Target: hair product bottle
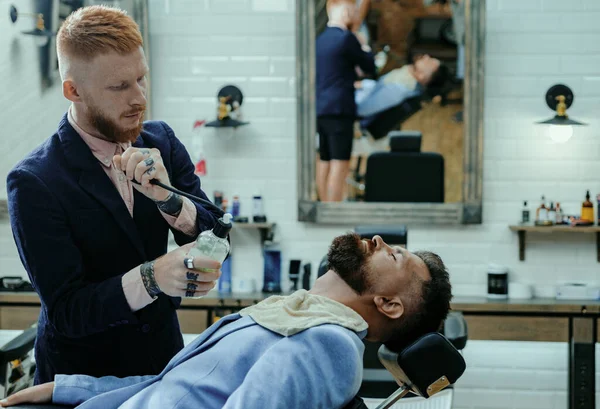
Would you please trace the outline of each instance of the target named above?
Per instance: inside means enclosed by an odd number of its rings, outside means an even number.
[[[582,203],[581,214],[581,220],[587,221],[593,224],[594,220],[594,213],[593,204],[590,200],[590,194],[589,189],[586,194],[586,200]]]

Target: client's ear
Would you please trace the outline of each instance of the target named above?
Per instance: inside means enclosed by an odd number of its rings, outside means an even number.
[[[403,315],[404,311],[404,307],[401,298],[398,296],[391,297],[378,296],[374,296],[374,302],[379,312],[391,319],[398,319]]]

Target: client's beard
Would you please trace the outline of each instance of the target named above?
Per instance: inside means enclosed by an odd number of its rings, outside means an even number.
[[[113,121],[107,117],[98,109],[90,106],[89,117],[90,124],[102,135],[111,142],[120,143],[134,142],[139,135],[143,127],[143,123],[144,113],[146,108],[145,105],[138,105],[132,111],[125,113],[122,117],[139,112],[143,112],[138,125],[134,128],[126,130],[121,128]]]
[[[355,233],[351,233],[339,236],[334,239],[328,251],[328,262],[329,268],[335,272],[356,292],[361,295],[371,289],[370,274],[368,266],[368,262],[374,246],[372,241],[366,241],[368,250],[365,252],[365,247],[359,235]]]

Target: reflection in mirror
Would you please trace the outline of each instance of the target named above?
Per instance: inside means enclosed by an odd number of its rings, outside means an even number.
[[[484,31],[485,23],[485,1],[459,0],[313,0],[297,3],[298,69],[299,220],[321,223],[361,223],[367,221],[424,223],[481,223],[481,205]]]
[[[322,201],[414,202],[458,202],[462,201],[464,40],[465,34],[464,1],[415,0],[411,1],[331,0],[320,2],[315,14],[316,40],[316,97],[318,145],[314,199]],[[390,189],[390,175],[409,175],[415,187]],[[345,92],[349,85],[355,86],[350,92]]]

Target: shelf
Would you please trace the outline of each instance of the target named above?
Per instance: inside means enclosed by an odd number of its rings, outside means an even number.
[[[206,127],[225,128],[236,128],[240,126],[248,125],[249,123],[248,122],[244,122],[229,118],[222,120],[216,120],[205,124]]]
[[[263,247],[266,241],[271,241],[273,237],[273,231],[276,225],[277,224],[269,222],[261,223],[247,223],[233,222],[233,229],[258,229],[260,233],[261,240],[261,244]]]
[[[589,226],[574,226],[562,225],[546,226],[524,225],[511,225],[509,227],[511,231],[515,231],[518,233],[519,241],[519,257],[520,261],[525,261],[526,232],[546,234],[559,233],[585,233],[589,234],[596,233],[596,243],[597,261],[600,262],[600,226],[593,225]]]
[[[234,222],[233,225],[234,228],[255,229],[253,228],[264,229],[272,229],[275,225],[275,223],[246,223]]]

